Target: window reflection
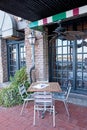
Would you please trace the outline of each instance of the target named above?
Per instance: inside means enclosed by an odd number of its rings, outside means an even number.
[[[83,47],[84,53],[87,53],[87,47],[85,46]]]
[[[77,53],[82,53],[82,43],[81,45],[82,41],[83,40],[77,40]]]
[[[82,52],[82,46],[81,48],[77,48],[77,52],[80,53]]]
[[[56,42],[57,47],[58,46],[62,46],[62,43],[60,39],[57,39]]]
[[[87,54],[83,54],[83,59],[84,61],[87,57]]]
[[[78,61],[82,61],[82,54],[77,54],[77,59]]]
[[[62,47],[59,47],[57,48],[58,52],[57,50],[58,53],[56,54],[62,54]]]
[[[63,58],[64,62],[67,61],[67,55],[63,55]]]
[[[63,48],[63,54],[67,54],[67,46],[66,46],[64,47]]]
[[[63,42],[63,46],[67,46],[67,40],[64,40]]]

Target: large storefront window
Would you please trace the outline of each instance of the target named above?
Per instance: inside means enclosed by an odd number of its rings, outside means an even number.
[[[10,79],[10,76],[14,76],[15,72],[22,67],[26,65],[26,62],[25,57],[26,59],[25,54],[25,49],[24,42],[23,41],[19,42],[15,41],[10,41],[10,43],[9,41],[7,45],[8,51],[8,75]]]
[[[72,80],[72,75],[74,75],[70,72],[73,72],[73,64],[72,62],[73,58],[72,47],[72,43],[71,45],[70,41],[65,41],[67,40],[63,41],[62,41],[58,39],[56,40],[56,44],[53,45],[52,43],[52,61],[51,59],[52,63],[52,67],[51,76],[52,80],[51,78],[52,81],[56,81],[60,83],[62,86],[66,85],[66,83],[68,79],[68,78]]]
[[[77,41],[77,51],[76,49],[77,53],[77,56],[76,59],[77,57],[76,70],[77,77],[76,81],[77,85],[76,83],[77,90],[78,89],[84,88],[82,89],[87,90],[87,43],[81,41]]]
[[[63,86],[63,88],[67,87],[67,82],[69,79],[72,85],[72,91],[78,92],[81,93],[86,93],[87,91],[87,40],[85,37],[85,39],[69,41],[68,40],[64,40],[56,39],[54,43],[50,43],[49,46],[49,64],[50,68],[49,69],[50,81],[59,82],[62,88]],[[76,28],[81,31],[82,31],[83,28],[85,32],[86,30],[87,32],[87,22],[83,22],[82,20],[82,23],[80,23],[76,24]],[[74,26],[75,28],[75,24],[74,22]],[[68,25],[67,28],[69,29]],[[73,27],[73,24],[72,25]],[[71,28],[71,25],[70,26]]]

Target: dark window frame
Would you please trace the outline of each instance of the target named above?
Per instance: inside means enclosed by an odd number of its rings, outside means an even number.
[[[21,46],[24,46],[24,41],[9,41],[9,40],[7,41],[7,54],[8,56],[7,56],[7,64],[8,64],[8,80],[10,80],[10,76],[14,76],[15,72],[20,69],[20,68],[23,67],[23,65],[20,64],[20,56],[21,54],[20,54],[20,48]],[[15,66],[13,62],[11,66],[11,63],[10,63],[12,59],[10,59],[11,58],[10,55],[12,55],[12,53],[13,53],[14,56],[14,53],[16,53],[16,61],[15,62],[16,62],[16,67],[15,70],[13,69],[13,71],[11,70],[11,67],[13,68]],[[11,47],[11,48],[13,47],[16,46],[16,52],[12,52],[12,49],[10,53],[9,50],[10,48],[9,47]],[[24,66],[26,66],[26,62]],[[11,73],[13,73],[12,75]],[[22,53],[23,53],[23,52]],[[25,52],[24,53],[25,53]],[[26,58],[25,58],[26,59]],[[25,61],[26,61],[26,60]]]

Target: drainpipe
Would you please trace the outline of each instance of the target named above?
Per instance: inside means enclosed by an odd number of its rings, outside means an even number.
[[[32,65],[29,72],[30,76],[30,85],[32,82],[32,70],[36,69],[35,68],[35,38],[36,40],[34,30],[32,30],[32,31],[28,38],[29,38],[29,43],[31,44],[32,50]]]
[[[32,70],[36,69],[35,68],[35,56],[34,58],[35,54],[35,47],[32,43],[31,47],[32,45],[32,67],[30,69],[30,73],[29,71],[30,77],[30,85],[32,82]]]

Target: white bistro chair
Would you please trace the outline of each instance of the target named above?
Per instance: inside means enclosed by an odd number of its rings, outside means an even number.
[[[68,117],[70,116],[67,104],[69,95],[70,94],[71,86],[72,85],[68,85],[67,90],[64,92],[59,92],[61,93],[54,92],[53,95],[53,99],[55,100],[62,101],[64,103],[65,107]]]
[[[46,112],[44,111],[49,111],[51,113],[52,111],[53,117],[53,127],[55,127],[55,105],[52,97],[52,93],[46,92],[35,92],[34,97],[34,118],[33,125],[37,124],[36,123],[36,111],[40,112],[41,111]]]
[[[20,114],[21,116],[25,105],[26,104],[27,106],[28,101],[30,101],[34,100],[34,98],[33,94],[28,94],[24,85],[25,84],[22,84],[18,86],[19,92],[23,101],[24,101]]]

